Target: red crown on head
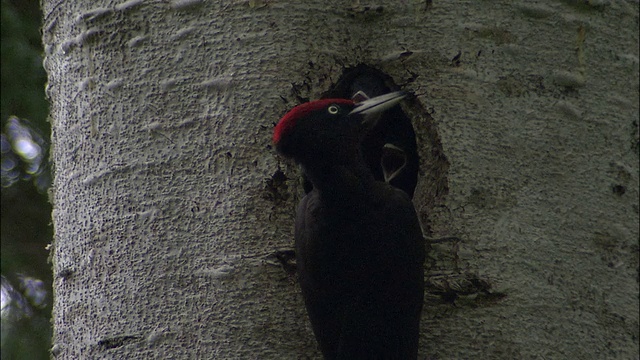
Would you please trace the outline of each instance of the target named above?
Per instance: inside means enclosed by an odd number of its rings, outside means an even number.
[[[354,101],[347,99],[322,99],[320,100],[314,101],[301,104],[293,108],[282,117],[274,129],[273,139],[273,143],[276,144],[281,140],[283,136],[294,128],[298,119],[302,118],[310,113],[327,107],[332,104],[354,105]]]

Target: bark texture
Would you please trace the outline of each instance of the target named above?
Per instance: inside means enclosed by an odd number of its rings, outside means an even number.
[[[275,251],[292,246],[293,215],[301,190],[295,165],[281,162],[270,145],[273,125],[286,110],[303,101],[321,97],[346,68],[363,62],[385,72],[417,98],[405,108],[413,118],[421,149],[423,174],[414,203],[434,237],[456,237],[462,240],[435,243],[426,267],[430,290],[422,321],[421,358],[538,358],[571,359],[632,358],[638,356],[638,2],[628,1],[550,1],[539,4],[522,1],[381,1],[375,5],[325,1],[82,1],[62,2],[43,0],[44,40],[52,110],[54,179],[51,197],[54,205],[54,355],[59,358],[231,358],[290,359],[319,357],[297,284],[278,262]]]

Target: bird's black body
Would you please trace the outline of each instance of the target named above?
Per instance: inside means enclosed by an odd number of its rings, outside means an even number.
[[[274,142],[281,153],[298,161],[314,189],[307,194],[298,206],[295,231],[296,251],[299,280],[313,329],[325,359],[415,359],[417,355],[420,315],[423,301],[423,264],[425,252],[421,229],[413,205],[406,193],[381,181],[376,181],[361,154],[360,143],[370,125],[364,121],[365,112],[359,114],[354,104],[346,100],[340,101],[322,100],[304,109],[293,110],[281,120],[274,135]]]
[[[424,248],[422,235],[413,207],[406,194],[382,182],[370,182],[361,193],[332,194],[326,197],[317,186],[303,199],[298,208],[295,235],[299,279],[314,332],[326,359],[416,359],[420,316],[423,299],[423,272]]]

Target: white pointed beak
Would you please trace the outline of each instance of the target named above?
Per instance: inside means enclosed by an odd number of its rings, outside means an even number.
[[[398,91],[371,98],[358,103],[355,108],[351,111],[349,115],[353,115],[357,114],[364,115],[368,115],[382,112],[394,106],[400,102],[406,96],[406,92]]]

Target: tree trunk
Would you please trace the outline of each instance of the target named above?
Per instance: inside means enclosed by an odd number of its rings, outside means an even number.
[[[43,32],[51,102],[55,175],[52,193],[55,240],[52,253],[54,272],[54,355],[59,358],[234,358],[287,359],[320,357],[296,282],[279,260],[292,245],[293,213],[302,192],[295,165],[282,161],[271,147],[272,126],[284,112],[300,102],[321,97],[347,68],[364,62],[383,71],[417,97],[405,110],[412,116],[421,149],[423,173],[414,202],[433,238],[457,237],[436,242],[425,266],[428,288],[421,332],[421,358],[633,358],[638,354],[638,4],[629,2],[560,1],[537,6],[525,2],[381,1],[374,5],[337,2],[220,1],[180,0],[163,2],[43,1]]]

